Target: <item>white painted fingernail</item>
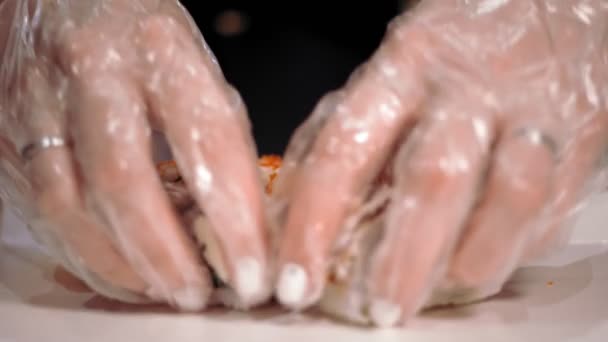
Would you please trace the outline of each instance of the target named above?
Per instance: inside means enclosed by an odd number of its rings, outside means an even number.
[[[376,300],[372,302],[370,309],[370,317],[375,324],[380,327],[385,327],[385,328],[394,326],[401,319],[402,312],[399,306],[389,302],[385,300]]]
[[[208,292],[203,289],[194,287],[187,287],[176,291],[173,294],[173,300],[176,306],[180,309],[186,311],[198,311],[202,310],[205,306],[207,301]]]
[[[263,272],[261,264],[255,259],[250,257],[246,257],[237,262],[236,273],[236,285],[238,293],[246,303],[262,295],[264,289]]]
[[[304,299],[308,285],[308,277],[306,271],[300,265],[294,264],[286,264],[281,271],[277,287],[277,297],[282,304],[293,308],[297,308],[303,304]]]

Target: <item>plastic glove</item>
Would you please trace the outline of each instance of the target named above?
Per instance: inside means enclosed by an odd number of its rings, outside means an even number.
[[[162,301],[184,310],[199,310],[206,305],[211,288],[211,279],[194,244],[181,226],[157,175],[151,151],[151,131],[157,130],[164,134],[187,184],[212,224],[228,273],[228,281],[246,304],[252,305],[262,300],[271,290],[267,274],[267,243],[264,233],[263,192],[256,163],[256,151],[250,135],[246,112],[239,96],[226,82],[215,60],[190,17],[176,0],[45,0],[33,1],[4,0],[0,9],[4,23],[10,22],[0,76],[2,198],[17,208],[37,236],[68,269],[101,294],[128,302]],[[67,145],[30,149],[24,158],[19,151],[45,137],[65,138]]]
[[[292,139],[275,192],[275,215],[283,227],[276,294],[282,303],[298,310],[325,298],[326,275],[344,249],[352,246],[353,218],[381,212],[377,241],[372,245],[369,259],[359,263],[359,283],[351,283],[350,292],[339,308],[329,308],[346,317],[365,316],[378,326],[402,323],[430,304],[475,300],[496,293],[518,265],[567,237],[567,223],[603,173],[598,165],[606,144],[608,123],[606,114],[607,76],[606,32],[608,6],[601,0],[506,0],[498,1],[466,0],[423,0],[415,9],[402,15],[391,26],[377,53],[338,91],[326,97]],[[355,257],[364,255],[368,250],[354,250]],[[383,201],[378,192],[387,190]]]

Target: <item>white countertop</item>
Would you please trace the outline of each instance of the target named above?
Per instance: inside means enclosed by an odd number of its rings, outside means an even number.
[[[217,311],[203,315],[185,315],[154,313],[110,313],[82,308],[82,304],[91,295],[70,293],[50,281],[53,267],[42,254],[36,251],[28,237],[14,217],[6,216],[3,235],[5,246],[0,249],[0,341],[203,341],[284,341],[295,342],[313,340],[376,341],[529,341],[608,341],[608,196],[603,195],[587,208],[578,223],[569,246],[561,253],[539,263],[521,269],[498,297],[483,303],[454,309],[432,311],[411,322],[408,327],[402,329],[382,330],[363,329],[333,322],[321,317],[309,317],[289,315],[269,309],[247,314]]]

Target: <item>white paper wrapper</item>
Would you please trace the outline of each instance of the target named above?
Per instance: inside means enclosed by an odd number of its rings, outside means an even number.
[[[608,219],[608,195],[596,200],[583,214],[568,247],[557,255],[521,269],[509,283],[501,294],[483,303],[451,309],[434,310],[423,314],[402,330],[369,330],[334,322],[313,312],[300,315],[288,314],[275,307],[263,308],[251,313],[240,313],[214,309],[202,314],[177,314],[160,307],[138,307],[112,304],[89,293],[81,293],[69,290],[58,284],[54,278],[56,266],[32,240],[24,227],[10,212],[4,217],[0,254],[0,341],[216,341],[295,341],[345,339],[349,341],[390,340],[409,341],[415,339],[461,341],[605,341],[608,331],[608,232],[606,225]]]

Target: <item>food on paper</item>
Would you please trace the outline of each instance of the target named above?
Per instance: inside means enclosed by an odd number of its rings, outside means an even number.
[[[368,263],[377,243],[381,237],[383,222],[383,212],[389,201],[391,176],[384,173],[375,184],[373,193],[355,213],[347,218],[333,255],[333,261],[327,275],[327,284],[318,305],[322,311],[335,317],[357,323],[368,324],[367,299],[364,289]],[[185,184],[181,178],[176,164],[172,161],[159,164],[159,171],[165,187],[184,224],[201,247],[203,258],[213,274],[216,291],[214,299],[219,304],[234,308],[242,308],[235,293],[226,286],[226,271],[222,264],[217,244],[212,237],[210,224],[189,193]],[[446,289],[436,291],[427,302],[427,307],[442,305],[468,303],[495,294],[500,288],[491,288],[481,292],[459,289]],[[262,184],[268,197],[272,196],[273,187],[280,173],[282,160],[280,156],[261,156],[258,163],[260,170]]]
[[[382,214],[389,201],[391,176],[386,174],[381,176],[375,184],[373,193],[356,212],[346,219],[343,230],[334,250],[333,260],[327,274],[327,284],[317,306],[325,313],[355,323],[368,324],[369,320],[365,287],[365,277],[371,256],[382,234],[383,218]],[[213,237],[210,224],[190,193],[174,161],[166,161],[158,164],[157,168],[163,185],[185,228],[200,247],[202,258],[212,273],[215,290],[210,303],[237,309],[244,309],[235,292],[227,286],[227,274],[220,257],[219,247]],[[497,287],[482,292],[450,289],[436,291],[427,302],[426,307],[467,303],[481,299],[499,292]],[[259,158],[260,180],[268,198],[272,195],[273,187],[280,173],[282,160],[280,156],[269,155]],[[59,266],[54,273],[55,281],[68,290],[81,293],[91,291],[86,285]],[[87,307],[108,308],[123,307],[111,300],[95,297]],[[132,308],[135,306],[125,303],[124,307]]]

